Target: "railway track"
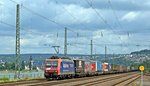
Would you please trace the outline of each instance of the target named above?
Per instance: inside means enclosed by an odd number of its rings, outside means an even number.
[[[140,75],[136,76],[134,76],[127,79],[123,81],[121,81],[113,85],[114,86],[128,86],[129,85],[133,82],[139,78],[140,78]]]
[[[54,85],[50,85],[53,86],[84,86],[88,85],[89,86],[94,85],[98,83],[106,81],[104,82],[106,82],[110,79],[116,78],[117,77],[121,77],[134,74],[136,73],[129,73],[131,74],[126,74],[112,75],[106,77],[106,76],[101,77],[103,76],[91,79],[84,80],[82,81],[78,80],[77,82],[70,82],[61,84],[57,84],[57,83]],[[99,86],[99,85],[98,84],[98,86]]]
[[[134,75],[133,74],[121,75],[121,76],[113,76],[113,77],[109,77],[104,79],[99,79],[94,81],[86,82],[85,83],[77,84],[72,86],[92,86],[92,85],[101,85],[101,86],[115,86],[121,83],[121,82],[120,83],[115,83],[114,85],[113,82],[114,82],[114,80],[121,79],[123,77],[129,76],[132,75],[132,76],[137,76],[137,74],[134,74]],[[119,86],[124,86],[124,85],[119,85]],[[110,81],[113,81],[113,82],[110,82]],[[125,79],[126,80],[126,79]],[[123,82],[123,81],[122,81]]]
[[[67,79],[63,80],[49,81],[45,82],[33,83],[23,85],[25,86],[42,86],[40,85],[44,86],[47,86],[52,85],[50,86],[54,85],[58,86],[65,83],[75,82],[89,80],[94,79],[100,77],[106,77],[111,75],[102,75],[100,76],[87,77],[79,78]],[[115,75],[114,73],[112,76]],[[18,86],[23,86],[21,85],[20,85]],[[119,73],[119,75],[120,75],[120,74]]]
[[[120,78],[124,76],[125,78],[125,76],[134,75],[138,73],[132,72],[131,73],[115,74],[108,75],[104,75],[89,77],[78,78],[68,79],[62,80],[46,81],[45,79],[37,80],[29,81],[25,81],[10,83],[1,83],[0,86],[42,86],[40,85],[45,86],[50,86],[48,85],[55,86],[66,86],[64,85],[69,86],[80,86],[84,85],[84,86],[88,85],[86,86],[91,86],[92,84],[90,83],[93,83],[93,85],[99,82],[107,82],[107,81],[117,77],[119,78],[120,76]]]
[[[99,77],[99,76],[92,76],[94,77],[90,77],[76,78],[70,79],[60,80],[48,81],[45,79],[32,80],[28,81],[21,81],[23,80],[20,81],[12,82],[0,83],[0,86],[14,86],[18,85],[16,86],[21,85],[35,85],[33,84],[37,85],[35,84],[40,85],[43,83],[52,83],[52,84],[59,81],[59,82],[64,83],[68,81],[68,80],[71,81],[76,81],[80,80],[91,79]],[[100,76],[104,76],[104,75],[100,75]],[[109,76],[107,75],[105,75],[105,76]],[[113,74],[112,73],[112,75],[113,75]],[[41,82],[42,82],[42,83],[41,84]]]

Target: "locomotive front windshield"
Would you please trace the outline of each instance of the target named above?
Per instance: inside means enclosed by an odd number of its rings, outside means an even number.
[[[46,63],[46,67],[57,67],[58,66],[58,62],[56,61],[47,61]]]

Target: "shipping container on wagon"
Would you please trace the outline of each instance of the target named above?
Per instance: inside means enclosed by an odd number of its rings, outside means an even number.
[[[113,72],[120,72],[121,70],[121,66],[117,64],[113,64]]]
[[[129,65],[128,67],[127,65],[127,72],[131,70]]]
[[[102,63],[98,61],[96,61],[96,70],[97,72],[101,72],[102,70]]]
[[[108,71],[111,72],[111,64],[108,64]]]
[[[119,65],[119,72],[126,72],[127,71],[127,67],[123,65]]]
[[[119,72],[123,72],[123,66],[121,65],[119,65]]]
[[[127,72],[127,66],[123,65],[123,72]]]
[[[81,60],[72,60],[74,61],[75,69],[75,73],[77,74],[81,74],[79,75],[84,74],[85,61]]]
[[[96,61],[91,61],[93,60],[90,61],[91,69],[92,74],[95,74],[96,72]]]
[[[61,63],[60,64],[60,74],[64,74],[62,75],[67,74],[75,74],[74,64],[73,60],[66,59],[62,59]]]
[[[131,67],[131,70],[135,70],[135,67]]]
[[[90,61],[85,61],[84,68],[85,74],[89,75],[91,72],[91,68]]]
[[[117,70],[117,65],[115,64],[111,64],[111,72],[116,72]]]
[[[109,64],[105,62],[103,63],[102,64],[102,71],[105,72],[103,73],[108,72],[108,67],[109,69],[108,65]]]

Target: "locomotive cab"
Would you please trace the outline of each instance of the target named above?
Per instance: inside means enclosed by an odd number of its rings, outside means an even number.
[[[46,78],[50,78],[54,77],[58,75],[58,73],[59,69],[58,71],[59,63],[59,59],[46,59],[45,63],[44,74]]]

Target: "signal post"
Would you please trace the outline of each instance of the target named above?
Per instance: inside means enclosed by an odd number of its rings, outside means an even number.
[[[144,66],[140,66],[139,68],[141,72],[141,86],[143,86],[143,76]]]

